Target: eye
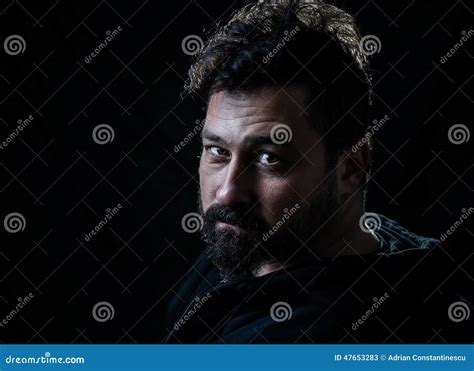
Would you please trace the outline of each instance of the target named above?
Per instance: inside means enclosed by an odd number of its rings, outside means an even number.
[[[205,148],[211,155],[212,156],[217,157],[228,156],[228,151],[227,151],[221,147],[217,146],[206,146]]]
[[[278,157],[274,154],[270,152],[262,151],[258,153],[258,159],[263,165],[270,166],[276,164],[278,161]]]

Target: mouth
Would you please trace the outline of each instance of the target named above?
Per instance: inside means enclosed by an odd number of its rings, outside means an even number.
[[[225,228],[230,228],[234,230],[241,230],[244,229],[240,227],[235,225],[229,224],[224,222],[218,221],[217,224],[218,227]]]
[[[217,222],[217,225],[223,227],[229,227],[235,229],[241,229],[241,228],[233,224],[229,224],[224,222]]]

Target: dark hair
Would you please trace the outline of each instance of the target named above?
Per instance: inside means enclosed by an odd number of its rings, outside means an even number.
[[[370,78],[367,71],[367,60],[360,46],[360,35],[351,15],[334,6],[315,1],[281,0],[277,2],[264,1],[248,5],[235,12],[227,24],[217,26],[198,55],[196,60],[189,70],[189,78],[185,86],[185,92],[201,95],[206,101],[214,93],[224,90],[233,93],[246,93],[268,86],[304,85],[308,90],[306,109],[316,130],[323,136],[329,161],[335,160],[342,150],[350,147],[365,134],[368,124],[368,111],[370,103]]]

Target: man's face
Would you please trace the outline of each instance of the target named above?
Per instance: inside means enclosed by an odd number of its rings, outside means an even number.
[[[209,254],[224,276],[248,275],[264,263],[290,258],[298,249],[334,212],[337,207],[335,172],[330,172],[324,156],[324,146],[319,135],[309,122],[309,116],[304,112],[305,102],[305,89],[296,87],[281,89],[274,87],[246,94],[234,95],[224,92],[215,93],[210,99],[204,128],[202,132],[203,146],[200,163],[200,210],[204,219],[203,235],[209,244]]]

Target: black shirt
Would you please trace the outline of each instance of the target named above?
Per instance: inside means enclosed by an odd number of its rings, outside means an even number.
[[[169,333],[164,342],[171,343],[385,343],[469,342],[468,321],[454,322],[448,314],[450,304],[461,301],[473,309],[464,286],[450,280],[458,270],[456,261],[448,259],[448,254],[436,239],[419,237],[393,221],[379,214],[382,222],[380,228],[375,232],[380,241],[379,251],[372,254],[339,256],[335,258],[314,258],[301,265],[277,271],[260,277],[244,279],[224,283],[220,281],[219,271],[204,254],[200,256],[169,306],[169,319],[166,327]]]

